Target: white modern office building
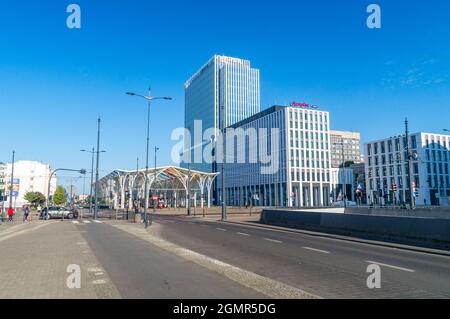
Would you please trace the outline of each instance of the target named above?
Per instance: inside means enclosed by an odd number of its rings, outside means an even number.
[[[293,102],[290,106],[275,106],[231,126],[233,134],[227,133],[227,148],[231,149],[230,138],[235,141],[232,162],[228,162],[231,157],[228,151],[226,153],[227,161],[225,168],[226,193],[228,205],[239,206],[249,205],[260,206],[301,207],[318,207],[330,205],[331,185],[330,167],[331,168],[329,121],[329,112],[317,110],[317,107]],[[219,175],[218,187],[221,194],[221,179]],[[243,155],[241,150],[246,150]]]
[[[222,129],[222,108],[223,106],[225,128],[260,112],[260,85],[259,70],[251,67],[250,61],[230,57],[215,55],[197,72],[185,83],[185,128],[192,132],[190,140],[186,141],[186,149],[202,144],[205,131],[209,129]],[[183,161],[182,166],[187,167],[187,162],[191,162],[191,168],[199,171],[208,172],[216,171],[211,163],[207,163],[201,158],[195,158],[193,150],[190,158]],[[195,136],[201,136],[200,140],[196,141]],[[201,128],[197,127],[200,122]]]
[[[446,135],[420,132],[410,135],[411,162],[410,169],[413,179],[410,183],[408,169],[407,142],[405,136],[397,136],[371,142],[365,144],[367,199],[369,203],[394,203],[393,184],[398,188],[394,198],[399,202],[410,203],[411,190],[413,186],[413,199],[416,205],[438,205],[447,206],[450,195],[450,155],[449,151],[450,145],[450,136]]]
[[[48,183],[51,172],[50,166],[49,165],[34,161],[17,161],[14,166],[14,171],[12,192],[13,200],[13,206],[20,207],[28,202],[23,198],[27,192],[39,192],[47,197],[48,193]],[[5,181],[8,190],[10,188],[11,182],[12,163],[6,164]],[[53,194],[56,189],[57,179],[55,175],[50,182],[50,194]],[[9,190],[6,191],[7,195],[9,195]]]

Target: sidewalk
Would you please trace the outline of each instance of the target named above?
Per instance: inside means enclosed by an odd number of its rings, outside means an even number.
[[[78,230],[72,223],[56,221],[45,222],[39,221],[19,225],[13,225],[6,229],[0,231],[0,244],[2,248],[2,257],[0,261],[0,281],[2,289],[0,291],[0,299],[87,299],[120,298],[119,294]],[[70,274],[66,272],[68,266],[74,264],[81,268],[81,289],[68,289],[66,282]]]

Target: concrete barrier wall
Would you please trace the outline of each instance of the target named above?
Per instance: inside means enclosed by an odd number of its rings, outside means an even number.
[[[310,230],[323,231],[343,235],[347,235],[377,240],[386,240],[400,243],[411,244],[416,244],[423,246],[437,248],[450,248],[450,219],[413,218],[409,217],[376,216],[366,215],[304,212],[276,210],[264,210],[261,215],[261,222],[265,224]]]
[[[395,216],[414,217],[433,218],[446,219],[450,219],[450,208],[446,207],[435,207],[431,208],[419,207],[412,210],[397,209],[375,208],[370,209],[364,208],[350,207],[352,208],[346,208],[344,212],[351,214],[358,214],[380,216]]]

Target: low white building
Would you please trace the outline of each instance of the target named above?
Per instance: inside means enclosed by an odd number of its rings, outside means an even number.
[[[16,207],[21,207],[28,202],[23,198],[27,192],[41,192],[46,198],[48,195],[48,182],[51,174],[51,170],[49,165],[34,161],[19,161],[14,164],[13,188],[12,192],[13,198],[13,205]],[[6,164],[5,181],[8,189],[11,184],[12,163]],[[50,186],[50,194],[52,195],[56,189],[57,181],[56,176],[54,176],[51,181]],[[5,191],[9,196],[9,190]]]
[[[399,202],[410,203],[411,186],[415,186],[413,193],[413,199],[416,205],[448,205],[450,194],[450,136],[446,135],[420,132],[420,133],[411,134],[409,143],[412,157],[410,170],[413,177],[410,183],[408,170],[407,141],[404,135],[371,142],[365,144],[365,155],[367,160],[365,165],[366,173],[367,197],[369,203],[393,203],[394,195],[392,191],[394,183],[398,190],[394,197]]]

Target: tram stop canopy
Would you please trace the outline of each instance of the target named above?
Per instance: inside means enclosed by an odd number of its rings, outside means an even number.
[[[148,181],[149,197],[157,196],[160,200],[164,200],[168,207],[174,208],[187,206],[188,199],[190,196],[191,204],[195,207],[200,206],[202,209],[204,206],[211,207],[211,193],[213,184],[219,173],[207,173],[171,166],[166,167],[154,168],[148,170]],[[100,197],[114,209],[132,209],[134,205],[143,205],[145,197],[145,170],[137,170],[131,171],[119,170],[115,170],[98,181]]]

